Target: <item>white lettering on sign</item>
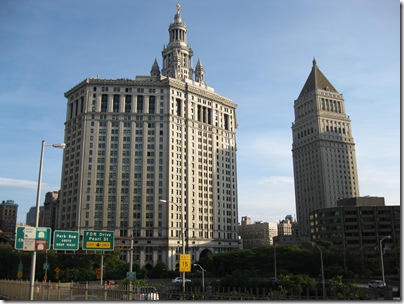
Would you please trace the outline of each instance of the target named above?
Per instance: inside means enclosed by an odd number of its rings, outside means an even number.
[[[110,235],[106,235],[105,237],[101,235],[97,236],[99,237],[91,236],[89,237],[88,240],[89,241],[95,242],[100,241],[108,242],[110,240],[110,236],[109,238]]]
[[[77,245],[73,243],[55,243],[55,246],[58,247],[64,247],[62,248],[69,247],[74,247],[74,249]]]
[[[67,234],[60,233],[56,233],[56,238],[67,239],[77,239],[77,235]]]

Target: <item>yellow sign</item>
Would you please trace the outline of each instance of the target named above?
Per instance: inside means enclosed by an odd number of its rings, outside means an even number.
[[[180,254],[180,260],[191,260],[191,255],[189,254]]]
[[[100,268],[96,268],[96,279],[101,279],[101,269]]]
[[[109,242],[87,242],[86,245],[87,248],[96,249],[107,249],[111,248],[111,243]]]
[[[191,272],[191,258],[190,254],[180,254],[180,258],[179,269],[180,272]]]

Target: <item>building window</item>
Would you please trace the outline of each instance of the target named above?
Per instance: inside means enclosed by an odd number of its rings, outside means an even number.
[[[125,98],[125,113],[130,113],[132,108],[132,96],[130,95],[126,95]]]
[[[143,95],[139,95],[138,97],[137,95],[137,113],[143,113],[143,103],[144,97]]]
[[[149,113],[155,113],[155,105],[156,97],[154,96],[150,96],[149,99]]]
[[[101,103],[101,112],[107,112],[108,100],[108,95],[106,94],[102,94]]]
[[[178,116],[182,116],[181,106],[182,107],[181,99],[176,99],[176,115]]]
[[[116,95],[113,96],[113,112],[119,112],[119,106],[120,96],[116,94]]]

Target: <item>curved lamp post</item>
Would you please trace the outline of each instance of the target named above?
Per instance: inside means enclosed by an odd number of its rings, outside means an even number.
[[[184,216],[184,210],[183,206],[171,201],[160,199],[160,202],[163,203],[171,203],[175,205],[179,208],[181,209],[181,228],[182,246],[182,254],[185,254],[185,235]],[[182,272],[182,290],[185,295],[185,272]]]
[[[38,182],[37,190],[36,207],[36,216],[35,227],[38,228],[39,224],[40,202],[40,197],[42,178],[43,159],[44,157],[44,150],[46,146],[51,146],[55,148],[59,148],[64,149],[66,145],[64,144],[66,143],[54,144],[45,144],[45,140],[42,140],[39,171]],[[31,260],[31,266],[30,289],[30,300],[33,300],[34,292],[35,275],[36,261],[36,252],[35,249],[32,253]]]
[[[323,298],[326,299],[326,291],[325,284],[324,271],[323,258],[322,249],[314,242],[313,241],[312,245],[317,247],[319,249],[320,253],[321,265],[322,281]]]
[[[382,278],[383,284],[383,288],[386,284],[385,283],[384,266],[383,257],[383,252],[382,243],[384,239],[391,239],[391,237],[390,236],[386,236],[382,238],[379,243],[380,245],[380,252],[381,264]]]
[[[197,264],[193,264],[193,266],[197,266],[201,269],[202,273],[202,293],[206,292],[205,291],[205,285],[204,274],[205,270],[201,265]]]

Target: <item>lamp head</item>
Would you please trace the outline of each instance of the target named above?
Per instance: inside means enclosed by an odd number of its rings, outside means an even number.
[[[163,203],[167,203],[167,201],[162,199],[160,199],[160,202]]]
[[[58,148],[64,149],[66,146],[66,144],[65,143],[62,143],[58,144],[52,144],[53,147]]]

